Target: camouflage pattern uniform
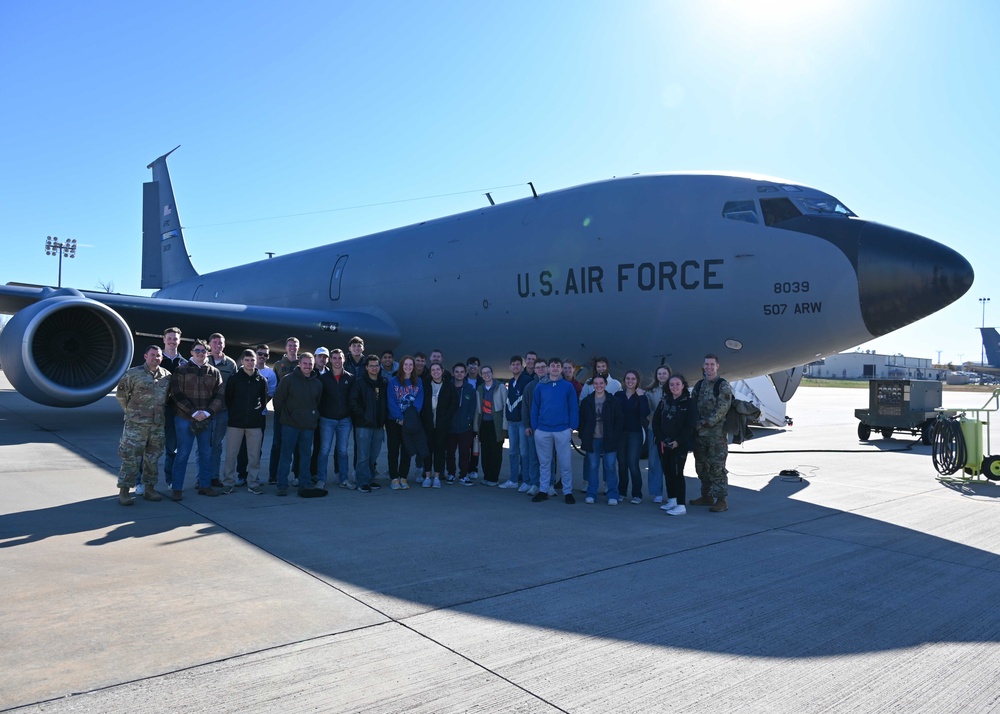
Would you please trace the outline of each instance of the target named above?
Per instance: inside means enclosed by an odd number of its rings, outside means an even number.
[[[125,413],[124,418],[125,423],[118,450],[122,463],[119,474],[118,488],[134,487],[137,473],[142,469],[142,482],[149,489],[153,489],[158,481],[157,461],[164,451],[165,434],[164,427],[164,408],[170,385],[171,373],[159,366],[151,373],[144,364],[128,370],[117,385],[116,396]]]
[[[697,430],[694,449],[696,471],[701,483],[701,497],[726,498],[728,494],[728,482],[726,466],[728,451],[727,436],[725,432],[725,417],[733,401],[733,393],[730,385],[724,378],[716,377],[721,381],[718,399],[715,395],[715,382],[702,379],[697,386],[697,412],[700,426]]]

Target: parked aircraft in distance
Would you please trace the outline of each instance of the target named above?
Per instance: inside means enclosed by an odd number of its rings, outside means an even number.
[[[1000,369],[1000,335],[994,327],[987,328],[983,326],[980,330],[986,358],[984,367],[990,367],[996,370]]]
[[[398,354],[440,347],[449,360],[474,354],[503,371],[511,354],[529,350],[585,361],[599,354],[611,358],[613,373],[636,367],[646,375],[662,361],[695,378],[706,353],[719,354],[723,374],[734,379],[776,373],[879,337],[943,308],[968,291],[974,276],[971,265],[956,252],[927,238],[861,219],[831,195],[802,185],[759,176],[706,173],[639,175],[586,184],[201,275],[190,262],[167,168],[167,154],[150,163],[154,180],[144,185],[142,287],[159,289],[149,297],[10,284],[0,288],[0,312],[15,313],[0,336],[0,360],[12,384],[28,399],[63,408],[92,403],[113,389],[139,347],[158,338],[164,328],[177,324],[188,338],[223,332],[231,349],[264,342],[282,350],[286,336],[299,336],[305,347],[346,345],[351,335],[362,335],[370,352],[392,347]],[[783,373],[778,391],[789,397],[795,386]]]

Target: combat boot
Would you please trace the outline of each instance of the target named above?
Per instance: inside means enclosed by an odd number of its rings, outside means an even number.
[[[724,512],[728,510],[728,506],[725,497],[720,497],[709,509],[711,512],[718,513]]]
[[[690,501],[690,505],[697,506],[714,506],[714,501],[712,497],[707,495],[700,496],[700,498]]]
[[[130,494],[130,489],[126,486],[124,487],[120,487],[119,492],[119,501],[120,505],[125,506],[129,506],[134,504],[134,500]]]
[[[162,500],[162,496],[151,486],[147,486],[143,494],[143,499],[149,501],[157,502]]]

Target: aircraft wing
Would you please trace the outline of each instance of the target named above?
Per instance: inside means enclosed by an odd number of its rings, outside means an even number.
[[[131,365],[136,344],[158,343],[165,327],[179,326],[186,337],[207,339],[214,331],[225,334],[228,345],[283,344],[288,336],[295,336],[308,343],[336,340],[339,335],[361,335],[380,344],[395,345],[400,339],[398,328],[376,310],[317,310],[306,307],[282,307],[189,301],[70,289],[10,284],[0,287],[0,312],[14,315],[0,334],[0,363],[17,391],[38,402],[55,406],[77,406],[93,402],[113,389],[121,374]]]

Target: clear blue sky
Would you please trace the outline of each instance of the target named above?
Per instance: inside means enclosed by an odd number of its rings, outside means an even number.
[[[977,270],[977,281],[967,296],[938,314],[865,346],[886,352],[952,360],[979,358],[980,297],[989,297],[986,324],[1000,324],[1000,296],[995,287],[1000,112],[1000,2],[815,1],[693,2],[330,3],[4,3],[0,13],[0,64],[3,80],[0,153],[1,281],[55,284],[58,261],[43,254],[46,235],[77,239],[78,258],[64,263],[64,284],[90,289],[110,280],[118,292],[140,293],[141,183],[151,178],[145,164],[180,143],[169,165],[194,267],[202,272],[423,220],[482,206],[489,188],[499,202],[527,195],[529,180],[542,192],[625,173],[690,170],[736,170],[784,177],[831,192],[859,215],[937,239],[964,254]]]

